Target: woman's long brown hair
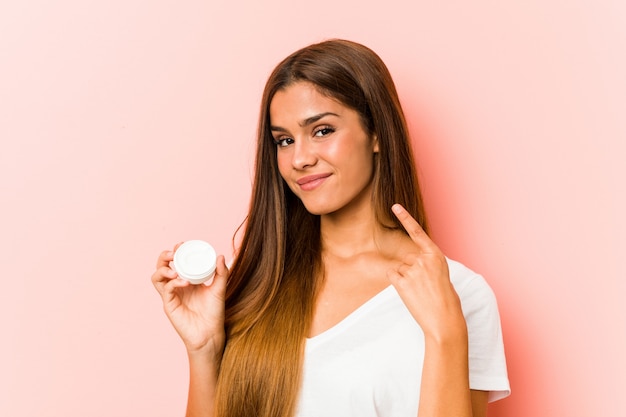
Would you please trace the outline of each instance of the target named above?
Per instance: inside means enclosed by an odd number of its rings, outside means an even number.
[[[324,273],[321,258],[320,217],[310,214],[281,178],[278,170],[275,145],[270,130],[269,106],[276,92],[300,81],[312,83],[324,94],[357,111],[366,130],[378,138],[379,150],[375,157],[372,204],[378,221],[386,228],[402,228],[389,209],[393,203],[401,203],[423,227],[427,227],[406,123],[392,78],[382,60],[366,46],[343,40],[331,40],[303,48],[286,58],[274,69],[266,84],[261,104],[254,180],[250,206],[238,255],[232,268],[226,295],[226,328],[227,340],[218,380],[216,416],[221,417],[291,417],[295,414],[301,381],[305,341],[312,320],[314,301]]]

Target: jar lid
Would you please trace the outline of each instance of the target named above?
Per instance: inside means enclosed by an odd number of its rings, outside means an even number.
[[[213,247],[207,242],[200,240],[191,240],[183,243],[176,251],[174,255],[174,268],[180,277],[189,281],[194,284],[202,283],[211,278],[215,271],[216,267],[216,260],[217,256]]]

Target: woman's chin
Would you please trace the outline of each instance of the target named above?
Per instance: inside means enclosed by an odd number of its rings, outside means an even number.
[[[302,201],[305,208],[310,214],[317,215],[324,215],[329,214],[337,210],[338,208],[331,205],[319,202],[310,202]]]

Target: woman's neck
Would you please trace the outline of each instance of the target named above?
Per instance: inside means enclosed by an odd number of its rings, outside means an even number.
[[[366,252],[377,250],[377,242],[381,234],[385,232],[376,219],[371,204],[354,210],[339,212],[321,216],[321,229],[322,249],[324,253],[346,258]]]

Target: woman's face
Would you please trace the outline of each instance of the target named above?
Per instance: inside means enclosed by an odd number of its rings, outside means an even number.
[[[371,204],[371,185],[373,173],[374,153],[378,152],[378,142],[365,131],[358,113],[335,100],[319,93],[313,84],[306,82],[297,82],[276,93],[270,104],[270,120],[272,135],[276,144],[278,167],[281,175],[291,189],[302,201],[307,210],[314,214],[329,214],[350,208],[355,209]]]

